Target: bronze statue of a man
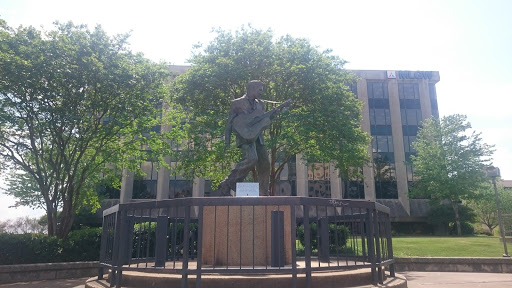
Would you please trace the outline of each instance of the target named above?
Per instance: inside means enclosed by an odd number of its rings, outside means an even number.
[[[242,159],[225,179],[220,184],[217,192],[224,196],[230,196],[230,190],[236,191],[236,182],[243,182],[250,171],[256,166],[257,174],[259,185],[259,196],[269,196],[269,185],[270,165],[262,131],[270,125],[270,119],[274,117],[277,111],[275,108],[269,113],[265,113],[265,106],[263,101],[259,99],[264,90],[264,83],[260,81],[254,80],[247,83],[245,95],[232,101],[230,107],[228,119],[225,134],[225,144],[229,147],[231,140],[231,133],[236,134],[236,144],[242,153]]]

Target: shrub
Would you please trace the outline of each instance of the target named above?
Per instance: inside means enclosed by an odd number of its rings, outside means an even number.
[[[62,240],[60,244],[62,248],[62,255],[61,259],[65,262],[86,261],[94,261],[99,260],[100,247],[101,239],[101,228],[92,228],[86,227],[79,230],[75,230],[70,232],[66,238]]]
[[[475,232],[475,230],[472,224],[465,222],[461,222],[461,231],[462,235],[473,235]],[[457,235],[457,228],[455,224],[454,223],[451,227],[451,234],[453,235]]]
[[[336,252],[337,250],[341,250],[345,247],[348,240],[350,236],[350,230],[345,226],[341,224],[329,224],[329,250],[332,252]],[[313,251],[318,250],[318,240],[319,236],[317,230],[317,224],[312,222],[310,226],[311,236],[311,250]],[[297,226],[297,236],[300,243],[305,248],[304,225]],[[337,231],[337,237],[335,236]]]
[[[393,236],[408,235],[430,235],[434,233],[432,225],[425,222],[391,222],[391,230]]]

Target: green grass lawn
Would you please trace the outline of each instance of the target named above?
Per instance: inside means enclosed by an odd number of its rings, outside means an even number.
[[[484,236],[462,237],[420,237],[412,236],[410,237],[393,237],[393,253],[395,257],[501,257],[504,252],[503,244],[498,237]],[[508,243],[507,247],[510,255],[512,243]]]

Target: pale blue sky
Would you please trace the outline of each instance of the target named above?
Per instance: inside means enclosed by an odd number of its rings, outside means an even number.
[[[7,21],[10,26],[27,25],[50,27],[55,20],[89,24],[90,28],[99,23],[110,34],[132,31],[131,44],[132,50],[142,52],[148,57],[156,61],[161,60],[175,64],[185,64],[193,45],[197,43],[208,43],[212,36],[212,27],[220,27],[226,30],[233,30],[250,23],[253,27],[273,30],[276,36],[288,34],[309,39],[313,45],[334,50],[333,53],[348,61],[347,69],[440,71],[441,80],[437,85],[440,116],[458,113],[467,115],[474,128],[481,132],[484,142],[497,145],[493,163],[500,168],[503,178],[512,180],[512,100],[512,29],[512,1],[502,0],[422,0],[310,1],[230,1],[226,0],[210,1],[132,1],[92,0],[86,1],[58,0],[37,1],[21,0],[0,0],[0,17]],[[0,194],[0,219],[14,218],[24,214],[26,210],[6,208],[12,200]]]

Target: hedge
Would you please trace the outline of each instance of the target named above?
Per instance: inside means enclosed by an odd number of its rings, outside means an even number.
[[[101,228],[87,228],[71,231],[66,239],[61,240],[54,237],[43,234],[14,234],[0,233],[0,265],[28,264],[41,263],[71,262],[82,261],[98,261],[100,248],[101,236]]]

